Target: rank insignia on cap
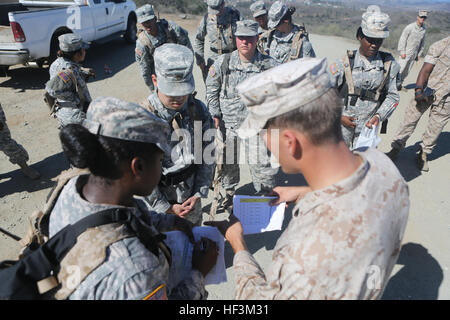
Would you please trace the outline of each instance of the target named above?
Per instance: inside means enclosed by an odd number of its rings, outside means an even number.
[[[140,49],[136,48],[135,50],[136,54],[138,54],[140,56],[144,55],[143,54],[143,53]]]
[[[58,75],[63,81],[65,83],[69,82],[70,78],[64,71],[62,71],[58,73]]]
[[[337,68],[335,63],[334,62],[331,66],[330,64],[330,70],[333,76],[334,75],[337,73]]]
[[[209,73],[211,77],[215,77],[216,73],[216,71],[214,67],[215,66],[211,66],[209,70]]]

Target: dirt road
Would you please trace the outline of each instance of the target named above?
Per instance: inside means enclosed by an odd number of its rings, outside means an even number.
[[[384,295],[387,299],[450,299],[450,252],[448,248],[450,241],[450,134],[447,127],[441,135],[431,157],[429,173],[422,173],[414,167],[414,153],[427,121],[427,115],[420,122],[416,131],[409,141],[406,149],[401,153],[397,165],[410,187],[411,208],[409,221],[400,258]],[[9,77],[0,77],[0,101],[5,111],[13,137],[26,148],[30,156],[30,163],[42,173],[42,179],[36,182],[27,180],[16,167],[9,163],[3,153],[0,153],[0,227],[20,236],[26,232],[28,214],[42,206],[52,184],[51,179],[69,165],[61,153],[56,120],[49,117],[47,108],[42,101],[44,85],[48,78],[48,71],[19,66],[11,69]],[[138,103],[149,94],[134,61],[134,47],[125,44],[123,40],[119,39],[108,44],[91,47],[85,65],[97,69],[97,78],[88,84],[92,97],[113,96]],[[310,38],[318,57],[327,57],[330,62],[342,56],[347,49],[356,49],[358,43],[341,38],[321,36],[312,34]],[[272,252],[281,231],[246,236],[249,248],[264,269],[269,266]],[[232,299],[234,284],[232,265],[233,256],[230,247],[226,245],[226,260],[228,283],[208,287],[211,299]],[[400,93],[401,103],[389,121],[388,135],[383,135],[379,149],[386,152],[400,122],[407,104],[412,99],[412,90]],[[0,234],[0,260],[16,258],[19,244]],[[192,38],[198,23],[196,19],[178,20],[174,14],[168,18],[175,20],[189,31]],[[252,191],[248,169],[244,165],[239,192],[244,193]],[[194,68],[199,99],[204,99],[205,89],[198,69]],[[280,184],[304,183],[300,177],[286,176],[280,173],[278,179]],[[416,65],[407,79],[406,84],[414,83],[420,66]],[[288,223],[291,214],[288,210],[284,225]],[[105,72],[105,65],[113,71],[110,75]],[[204,202],[208,211],[211,198]]]

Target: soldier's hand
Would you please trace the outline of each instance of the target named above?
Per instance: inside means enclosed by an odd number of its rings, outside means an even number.
[[[356,128],[356,123],[352,122],[357,119],[353,118],[355,117],[342,116],[341,119],[342,125],[349,128]]]
[[[202,237],[201,240],[196,243],[195,244],[192,259],[192,268],[197,270],[201,272],[205,277],[215,265],[217,261],[218,254],[219,248],[215,242],[207,238]]]
[[[274,188],[272,192],[268,195],[271,196],[275,196],[278,198],[273,200],[270,203],[271,206],[275,206],[280,204],[284,202],[286,202],[286,207],[287,207],[289,203],[297,202],[300,199],[304,197],[307,193],[312,191],[310,187],[305,186],[302,186],[298,187],[278,187]]]
[[[191,196],[193,197],[188,198],[182,205],[183,208],[189,212],[191,212],[195,206],[197,202],[200,198],[196,196]]]
[[[242,250],[247,250],[245,242],[243,236],[243,228],[241,223],[237,217],[231,214],[228,221],[208,221],[203,224],[208,226],[217,227],[222,234],[231,245],[235,253]]]
[[[187,235],[191,243],[194,244],[195,242],[193,234],[192,229],[194,226],[195,225],[191,222],[185,219],[175,216],[174,229],[181,231]]]
[[[189,211],[185,209],[182,205],[178,204],[173,204],[167,211],[167,213],[175,214],[180,217],[183,218],[189,213]]]
[[[426,95],[425,95],[423,90],[421,89],[416,89],[415,94],[415,100],[418,102],[423,103],[428,101],[426,100],[428,100]]]
[[[198,64],[199,67],[202,71],[203,72],[207,71],[206,70],[206,66],[205,62],[201,62],[203,63]]]
[[[402,54],[401,57],[402,59],[406,59],[406,54]]]
[[[371,118],[369,122],[366,123],[366,127],[367,127],[371,129],[375,126],[375,127],[379,124],[380,118],[379,116],[375,115],[375,116]]]
[[[220,119],[216,117],[213,118],[214,124],[216,129],[218,129],[220,125]]]

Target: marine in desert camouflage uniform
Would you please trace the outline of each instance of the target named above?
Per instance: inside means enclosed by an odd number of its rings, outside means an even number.
[[[398,61],[400,65],[400,71],[401,79],[402,83],[408,75],[415,61],[422,55],[424,48],[426,29],[424,25],[424,22],[427,17],[427,11],[424,10],[420,10],[417,17],[417,21],[406,26],[401,35],[398,45],[398,50],[400,54]]]
[[[406,108],[404,118],[396,135],[391,145],[392,149],[388,154],[392,160],[396,160],[401,149],[403,149],[408,139],[414,131],[420,119],[426,110],[430,109],[430,113],[427,128],[423,136],[417,156],[417,163],[419,168],[424,171],[429,171],[427,156],[431,154],[436,144],[437,139],[447,123],[450,117],[450,37],[448,37],[432,44],[424,60],[424,64],[416,81],[415,98]]]
[[[229,222],[212,222],[206,224],[218,226],[229,242],[235,252],[233,264],[236,283],[235,299],[378,299],[382,294],[399,254],[408,216],[409,206],[408,186],[395,166],[384,154],[374,149],[360,149],[352,153],[344,143],[339,125],[342,105],[336,90],[332,88],[327,71],[326,60],[312,59],[304,61],[297,60],[272,69],[241,84],[238,89],[249,110],[249,116],[239,130],[239,135],[247,137],[266,127],[266,142],[269,147],[277,139],[279,150],[272,150],[279,160],[284,172],[288,174],[303,174],[309,187],[276,187],[273,193],[279,197],[272,204],[296,202],[292,219],[275,246],[271,263],[264,272],[246,247],[241,223],[233,216]]]

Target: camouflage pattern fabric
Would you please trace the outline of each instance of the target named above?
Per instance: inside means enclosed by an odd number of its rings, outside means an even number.
[[[194,162],[194,139],[202,138],[206,131],[214,127],[211,117],[205,105],[197,100],[197,115],[200,119],[199,128],[201,128],[201,137],[195,135],[194,127],[195,125],[193,116],[190,112],[188,102],[178,111],[164,107],[156,92],[149,97],[149,102],[155,109],[155,114],[160,118],[169,124],[176,118],[179,128],[191,137],[182,140],[190,142],[190,147],[185,147],[178,140],[173,128],[171,126],[169,136],[173,138],[170,142],[170,151],[166,153],[163,159],[163,175],[173,174],[186,169]],[[209,187],[212,183],[215,165],[202,162],[202,164],[198,164],[192,176],[181,182],[176,185],[164,186],[160,184],[146,200],[152,209],[158,212],[166,212],[170,207],[172,203],[180,204],[186,201],[189,197],[196,196],[202,198],[208,198]],[[195,208],[186,218],[195,224],[200,224],[202,220],[201,201],[199,200]],[[202,154],[205,149],[212,141],[202,141]]]
[[[357,98],[356,104],[352,107],[350,98],[344,109],[342,115],[356,118],[356,128],[348,128],[342,125],[342,129],[345,142],[350,147],[356,142],[362,129],[369,120],[377,113],[380,117],[380,121],[384,121],[388,119],[398,105],[400,99],[396,85],[396,79],[397,73],[395,68],[391,68],[389,76],[386,83],[387,93],[386,98],[382,101],[364,100]],[[355,87],[359,88],[372,90],[376,91],[382,82],[384,65],[381,57],[379,53],[370,61],[359,53],[358,49],[355,55],[354,66],[352,72],[352,76]],[[342,58],[336,63],[330,65],[330,72],[333,85],[337,88],[343,84],[345,72],[344,69],[344,62]]]
[[[206,299],[207,293],[204,288],[204,278],[199,271],[194,270],[190,277],[186,279],[175,288],[167,287],[168,280],[169,266],[162,252],[157,257],[147,250],[137,237],[131,237],[116,242],[108,247],[104,263],[94,271],[83,281],[77,286],[75,291],[68,298],[72,300],[110,300],[143,299],[147,297],[158,288],[165,285],[169,299],[173,298],[180,299]],[[88,175],[83,175],[70,180],[63,190],[55,205],[50,218],[50,236],[54,235],[68,224],[72,224],[85,217],[96,212],[119,207],[117,206],[91,203],[83,199],[81,192],[82,188],[87,181]],[[135,214],[154,226],[155,231],[163,232],[173,230],[174,218],[169,215],[159,215],[146,209],[146,204],[136,199],[134,207],[130,208]],[[87,251],[91,250],[89,241],[82,241],[78,250]],[[88,264],[85,258],[74,267],[83,268],[83,264]]]
[[[29,160],[28,152],[19,144],[15,140],[11,138],[11,134],[6,122],[6,118],[3,109],[0,103],[0,151],[4,152],[7,157],[8,157],[10,162],[14,164],[25,163]]]
[[[194,41],[194,50],[197,64],[205,63],[205,40],[207,36],[211,47],[210,48],[217,51],[220,47],[224,52],[230,52],[236,49],[235,39],[234,35],[236,28],[236,22],[241,20],[240,13],[235,9],[229,7],[225,7],[225,12],[219,16],[209,13],[200,21]],[[218,58],[219,54],[211,51],[210,61],[208,63],[209,67]]]
[[[220,56],[210,69],[206,82],[206,97],[209,110],[212,116],[221,119],[224,123],[226,130],[224,135],[228,146],[225,147],[225,156],[237,161],[231,164],[225,159],[224,168],[223,187],[228,190],[235,188],[239,181],[239,168],[237,154],[237,146],[243,142],[246,152],[250,152],[247,157],[252,175],[252,180],[256,191],[266,190],[274,187],[275,181],[274,177],[278,170],[271,167],[270,162],[270,157],[267,149],[265,150],[266,156],[254,159],[260,152],[251,152],[246,141],[238,139],[236,131],[245,119],[248,113],[247,108],[241,99],[236,89],[237,85],[255,75],[265,71],[279,64],[270,57],[255,51],[255,55],[251,63],[244,63],[240,60],[238,51],[236,50],[231,54],[226,73],[223,67],[225,56]]]
[[[399,40],[398,46],[398,50],[400,54],[398,61],[401,68],[400,72],[402,81],[407,77],[413,65],[416,58],[422,55],[424,48],[426,30],[425,26],[419,27],[416,22],[414,22],[405,27],[403,31]],[[407,55],[405,59],[401,58],[403,54]]]
[[[394,149],[402,149],[405,145],[408,139],[414,131],[418,122],[426,110],[430,109],[430,114],[428,124],[421,143],[422,149],[426,154],[430,154],[434,148],[437,140],[440,134],[448,122],[450,115],[450,37],[444,39],[434,43],[430,48],[428,53],[424,60],[427,63],[433,64],[434,68],[428,80],[428,87],[435,90],[434,95],[428,102],[418,102],[414,100],[408,105],[401,125],[396,136],[391,144]]]
[[[172,21],[167,21],[163,19],[157,22],[158,30],[158,36],[154,37],[144,30],[136,42],[135,57],[136,61],[139,66],[144,81],[148,88],[153,92],[155,89],[151,77],[151,75],[155,73],[154,66],[154,60],[153,58],[154,50],[164,44],[169,42],[173,42],[187,47],[192,51],[192,46],[187,31]],[[147,37],[151,44],[151,48],[140,39],[141,36]],[[173,39],[168,39],[166,31],[167,28]]]
[[[272,257],[272,262],[267,271],[263,271],[251,254],[247,251],[239,251],[234,258],[234,271],[237,285],[235,295],[235,299],[262,299],[266,300],[311,299],[315,300],[336,299],[380,299],[400,252],[401,244],[407,222],[410,204],[408,186],[394,164],[382,153],[373,149],[355,152],[362,157],[363,162],[355,173],[348,178],[323,189],[308,193],[295,206],[292,220],[277,242]]]

